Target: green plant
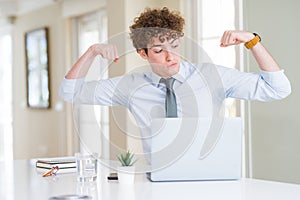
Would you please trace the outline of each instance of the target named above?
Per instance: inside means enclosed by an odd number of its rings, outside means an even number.
[[[134,159],[136,160],[133,159],[135,155],[128,150],[126,153],[122,154],[122,153],[118,156],[118,160],[119,160],[122,166],[131,166],[138,160]]]

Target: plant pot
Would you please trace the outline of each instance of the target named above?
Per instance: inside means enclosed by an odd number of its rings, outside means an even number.
[[[135,167],[133,166],[121,166],[123,167],[118,167],[118,179],[119,183],[124,184],[133,184],[135,179]]]

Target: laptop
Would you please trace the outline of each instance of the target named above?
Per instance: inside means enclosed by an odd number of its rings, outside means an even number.
[[[189,181],[212,180],[235,180],[240,179],[241,175],[242,135],[242,122],[241,118],[222,118],[218,119],[198,118],[162,118],[153,120],[151,126],[152,135],[151,142],[151,172],[147,173],[148,177],[151,181]]]

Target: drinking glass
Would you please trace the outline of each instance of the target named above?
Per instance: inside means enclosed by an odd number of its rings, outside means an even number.
[[[75,155],[76,159],[77,171],[77,180],[81,182],[91,182],[96,180],[97,176],[97,167],[98,169],[97,154],[95,153],[91,154],[83,153],[76,153]]]

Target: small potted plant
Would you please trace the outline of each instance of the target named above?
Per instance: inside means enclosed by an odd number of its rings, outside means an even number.
[[[133,166],[137,160],[138,159],[134,159],[134,157],[135,155],[128,150],[127,152],[122,154],[122,153],[118,156],[118,160],[119,160],[121,165],[118,169],[118,177],[119,183],[124,183],[129,184],[134,182],[135,174],[135,166]]]

